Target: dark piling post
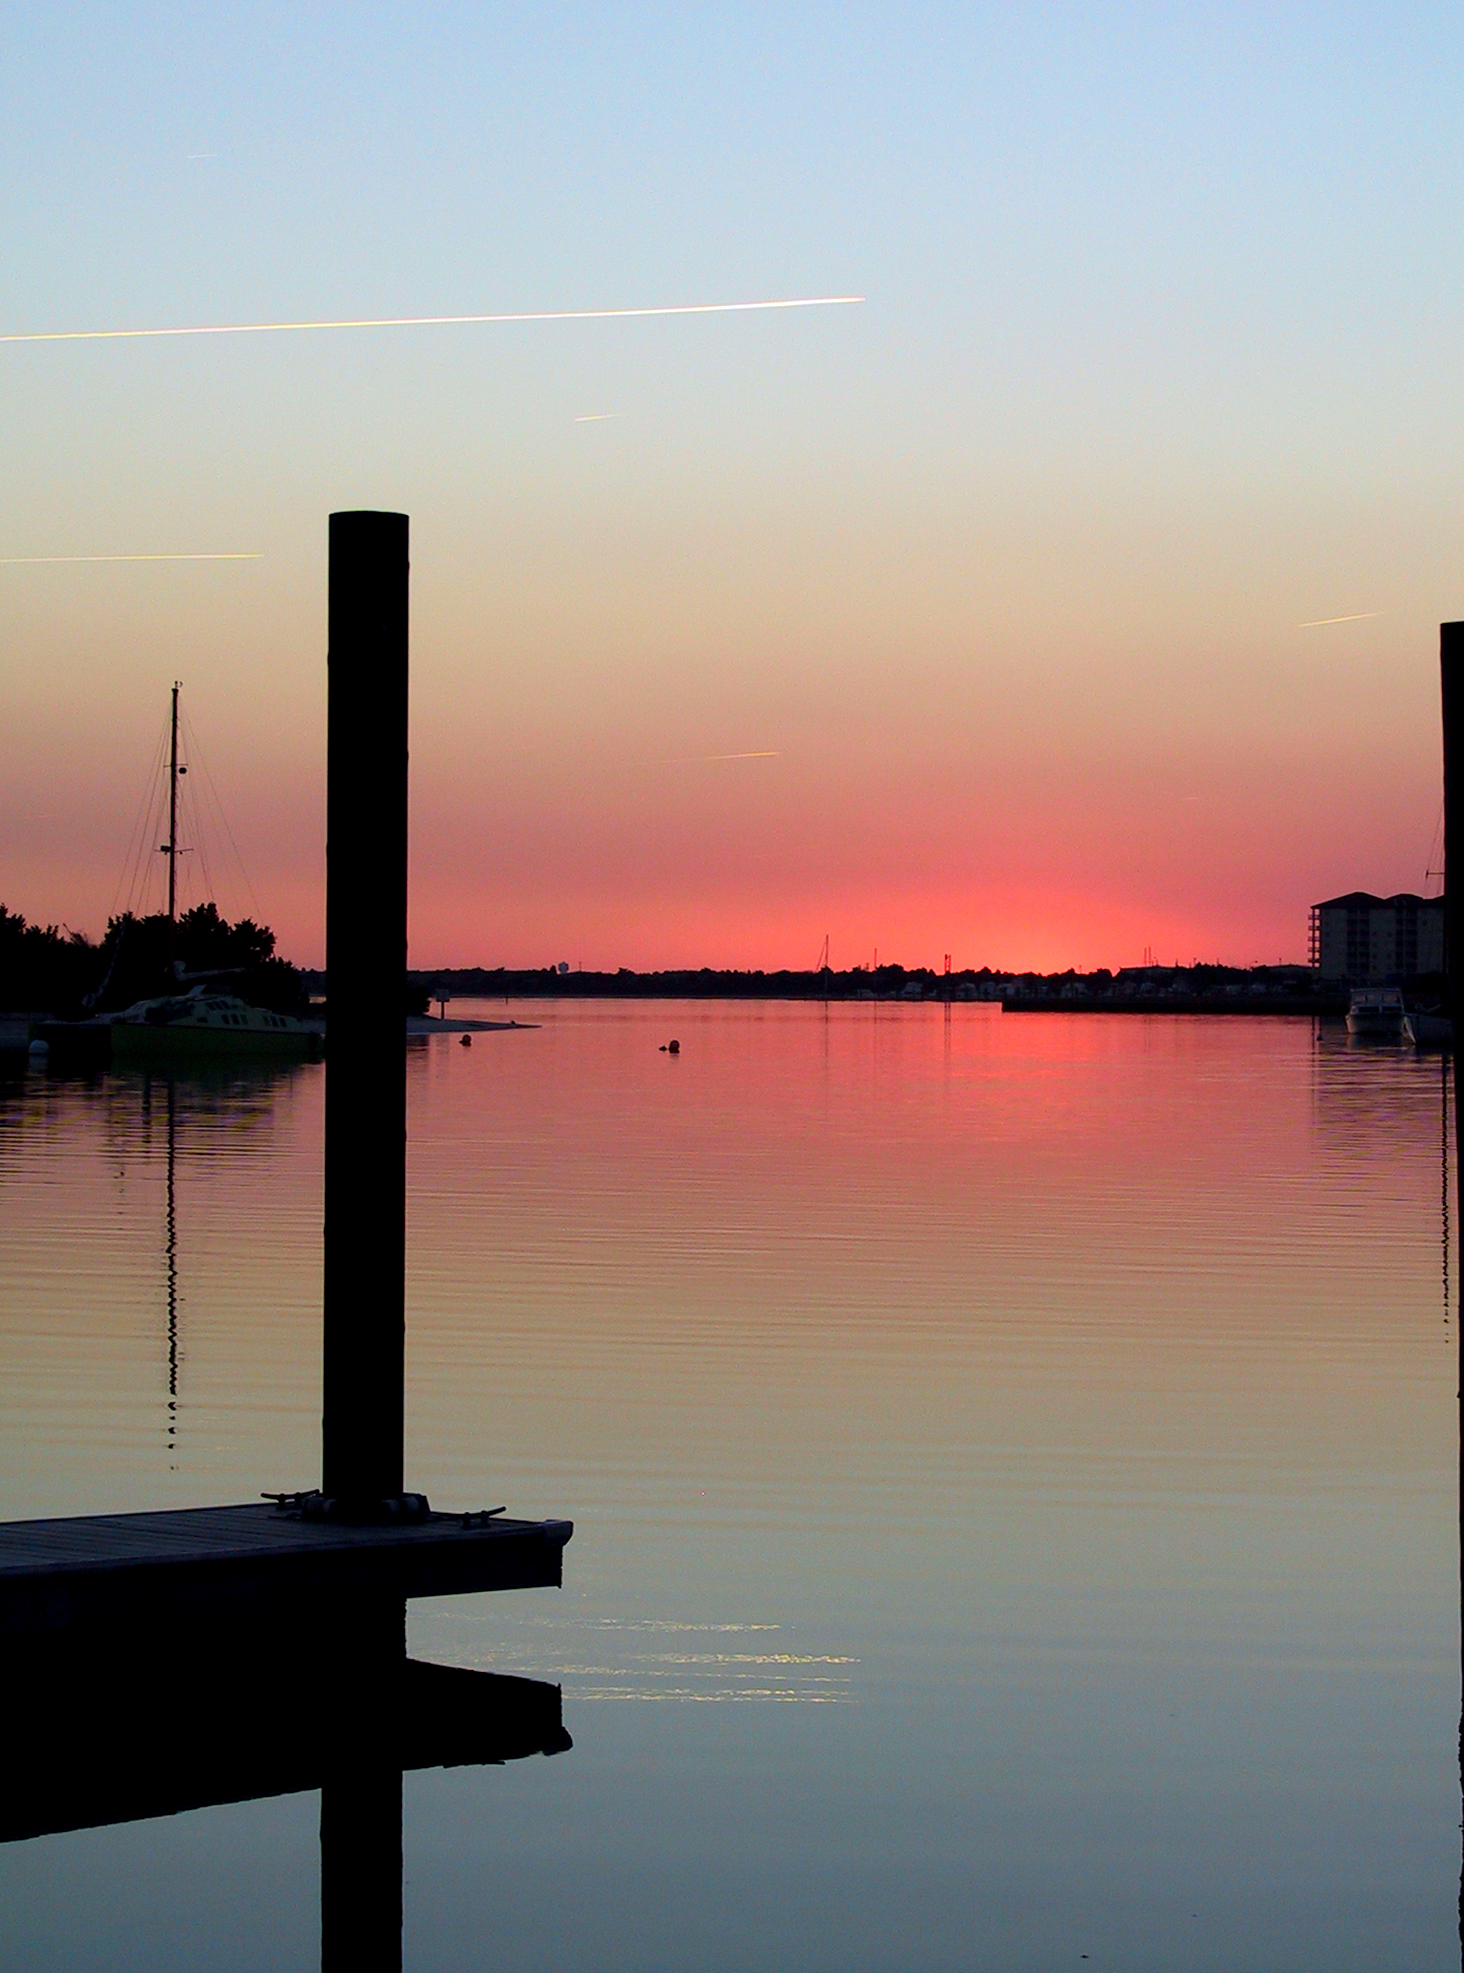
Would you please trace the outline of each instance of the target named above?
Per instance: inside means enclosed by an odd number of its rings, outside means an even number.
[[[1440,625],[1443,751],[1444,860],[1445,875],[1445,962],[1448,976],[1451,1012],[1464,1015],[1464,883],[1452,881],[1457,876],[1464,876],[1464,621]]]
[[[1464,1194],[1464,1106],[1460,1100],[1460,1044],[1464,1039],[1464,621],[1440,625],[1443,756],[1445,911],[1445,957],[1450,1015],[1454,1025],[1455,1178]],[[1458,1381],[1460,1414],[1460,1612],[1464,1614],[1464,1335],[1461,1331]],[[1464,1787],[1464,1716],[1461,1712],[1459,1750],[1461,1783]],[[1461,1871],[1460,1900],[1460,1939],[1464,1944],[1464,1875]]]
[[[1464,621],[1440,625],[1441,692],[1442,708],[1445,907],[1445,961],[1450,1015],[1455,1025],[1455,1084],[1456,1178],[1464,1183],[1464,1109],[1459,1102],[1459,1040],[1464,1038]]]
[[[391,512],[341,512],[329,522],[327,881],[328,1030],[325,1195],[323,1495],[349,1518],[386,1518],[404,1509],[403,1462],[405,1194],[405,976],[407,949],[408,643],[408,518]]]

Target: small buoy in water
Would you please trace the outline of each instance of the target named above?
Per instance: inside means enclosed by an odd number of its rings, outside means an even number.
[[[672,1039],[667,1046],[667,1052],[674,1055],[679,1054],[680,1050],[679,1040]]]
[[[470,1047],[472,1044],[472,1038],[470,1034],[464,1033],[460,1038],[460,1042],[463,1047]]]

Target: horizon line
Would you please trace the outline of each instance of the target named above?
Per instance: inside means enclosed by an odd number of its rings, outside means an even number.
[[[862,304],[867,298],[861,294],[666,306],[490,313],[408,318],[359,318],[124,329],[97,329],[0,333],[0,343],[33,343],[45,341],[123,339],[422,326],[451,326],[655,317],[777,310]]]
[[[206,552],[148,552],[115,554],[0,557],[0,566],[55,564],[137,562],[143,561],[264,559],[263,551],[210,551]]]

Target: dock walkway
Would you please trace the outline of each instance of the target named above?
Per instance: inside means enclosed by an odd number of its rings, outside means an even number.
[[[361,1526],[305,1519],[297,1511],[265,1502],[241,1505],[0,1523],[0,1639],[144,1620],[154,1625],[169,1615],[227,1618],[232,1611],[258,1617],[265,1608],[370,1597],[399,1599],[561,1584],[563,1550],[574,1524],[433,1512],[423,1521]]]

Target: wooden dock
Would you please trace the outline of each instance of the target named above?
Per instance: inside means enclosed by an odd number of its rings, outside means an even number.
[[[389,1944],[400,1921],[400,1788],[403,1769],[497,1763],[568,1749],[557,1685],[411,1660],[405,1656],[405,1611],[408,1598],[560,1584],[570,1522],[440,1513],[401,1523],[360,1525],[307,1517],[298,1505],[260,1504],[0,1523],[0,1679],[18,1696],[0,1767],[0,1842],[317,1788],[349,1833],[332,1839],[335,1933],[351,1942],[381,1932],[380,1965],[400,1965]]]
[[[268,1503],[0,1523],[0,1643],[76,1629],[153,1627],[180,1620],[268,1620],[272,1612],[306,1613],[368,1599],[404,1602],[410,1598],[562,1584],[562,1552],[573,1531],[572,1523],[430,1512],[420,1521],[363,1525],[304,1518],[299,1510]]]

